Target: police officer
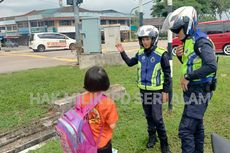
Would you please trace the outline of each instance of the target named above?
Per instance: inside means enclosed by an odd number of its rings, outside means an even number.
[[[169,60],[167,54],[163,48],[157,47],[159,32],[157,28],[153,26],[149,25],[145,25],[140,27],[138,31],[138,36],[140,47],[141,47],[136,56],[130,59],[127,55],[122,45],[117,43],[116,47],[121,54],[122,58],[126,63],[130,67],[138,64],[137,73],[137,85],[140,89],[141,96],[142,100],[142,104],[146,117],[148,128],[149,139],[147,144],[147,148],[153,148],[157,141],[156,134],[156,130],[160,140],[162,153],[170,153],[170,150],[167,138],[166,131],[162,115],[162,101],[164,102],[168,101],[168,94],[170,87],[171,81],[170,72],[171,74]]]
[[[179,39],[183,42],[183,45],[178,47],[176,53],[178,58],[182,64],[182,72],[181,87],[183,90],[183,94],[185,105],[182,118],[180,123],[179,130],[179,136],[181,140],[182,144],[182,153],[204,153],[204,133],[203,118],[209,102],[212,96],[212,92],[215,88],[216,81],[215,76],[217,69],[217,64],[214,50],[214,46],[205,33],[201,32],[197,27],[197,15],[196,10],[192,7],[180,7],[167,17],[163,26],[163,30],[170,29],[173,33],[178,34]]]

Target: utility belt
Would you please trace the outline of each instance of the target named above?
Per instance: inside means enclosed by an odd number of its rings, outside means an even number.
[[[211,92],[216,90],[217,83],[217,79],[215,78],[209,78],[211,79],[207,79],[209,80],[205,82],[200,81],[202,82],[198,81],[200,82],[190,82],[188,86],[190,87],[188,88],[191,88],[195,90],[198,88],[200,88],[205,92]]]

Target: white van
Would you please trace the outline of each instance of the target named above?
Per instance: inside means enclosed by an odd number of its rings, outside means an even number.
[[[32,48],[34,52],[43,52],[47,50],[51,50],[68,49],[73,50],[75,47],[76,40],[70,38],[65,35],[57,33],[34,33],[36,34],[31,34],[30,39],[29,47],[31,50]]]

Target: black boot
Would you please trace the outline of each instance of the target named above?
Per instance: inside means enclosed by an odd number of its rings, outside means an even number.
[[[153,148],[157,141],[157,138],[155,133],[153,134],[149,134],[149,139],[147,144],[147,148]]]
[[[169,144],[168,143],[167,139],[165,140],[161,140],[161,152],[164,153],[171,153]]]

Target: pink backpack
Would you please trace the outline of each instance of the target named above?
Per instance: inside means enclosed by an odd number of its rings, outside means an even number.
[[[82,97],[83,96],[78,96],[77,99],[76,108],[73,108],[68,111],[61,116],[58,120],[57,124],[55,127],[56,131],[60,137],[60,140],[62,148],[64,153],[97,153],[97,145],[99,142],[102,132],[102,127],[101,130],[100,135],[96,143],[94,140],[94,138],[89,124],[87,119],[87,115],[105,96],[101,93],[99,93],[95,98],[91,100],[91,101],[85,108],[81,109]]]

